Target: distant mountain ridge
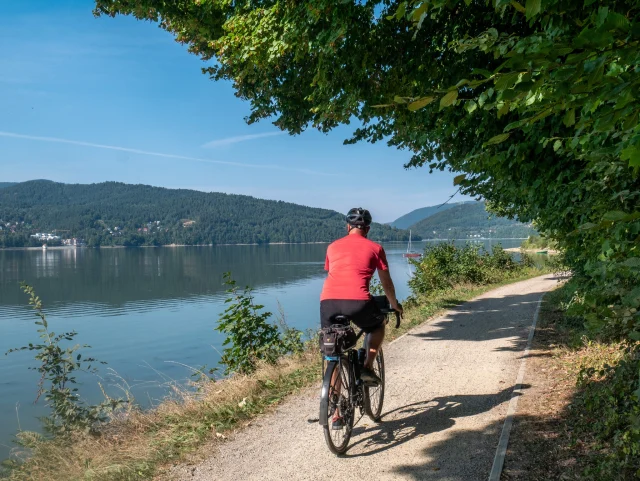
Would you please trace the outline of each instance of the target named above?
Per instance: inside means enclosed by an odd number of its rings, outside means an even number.
[[[281,201],[265,200],[243,195],[215,193],[108,182],[95,184],[65,184],[42,180],[13,184],[0,189],[0,246],[17,247],[36,243],[30,236],[35,233],[56,231],[62,237],[81,237],[93,246],[106,245],[123,245],[127,246],[181,244],[216,244],[329,242],[345,234],[344,215],[328,209],[314,208]],[[373,223],[370,236],[374,241],[408,240],[408,232],[380,224]]]
[[[10,187],[17,184],[18,183],[10,182],[0,182],[0,189],[7,188],[5,187]]]
[[[407,229],[418,222],[437,213],[445,211],[459,205],[469,203],[473,203],[476,201],[464,201],[466,202],[447,203],[443,205],[432,206],[416,209],[400,217],[388,225],[401,229]]]
[[[530,224],[523,223],[517,220],[496,216],[487,212],[485,202],[479,202],[463,203],[456,205],[445,211],[438,212],[410,226],[412,232],[426,239],[462,239],[475,237],[492,238],[525,238],[537,232]]]

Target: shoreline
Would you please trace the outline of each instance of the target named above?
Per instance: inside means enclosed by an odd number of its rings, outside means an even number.
[[[48,246],[45,250],[41,247],[0,247],[0,252],[5,251],[31,251],[54,250],[87,249],[108,249],[131,248],[165,248],[188,247],[207,247],[230,246],[259,246],[282,245],[305,245],[328,244],[332,241],[315,241],[313,242],[297,242],[247,243],[201,244],[166,244],[157,246],[149,245],[135,246],[113,245],[93,247],[85,246]],[[423,239],[415,242],[440,242],[463,241],[471,242],[478,241],[523,240],[527,238],[476,238],[474,239]],[[504,250],[511,252],[519,252],[522,250],[519,248],[509,248]],[[378,242],[391,242],[404,243],[404,241],[375,241]],[[526,251],[536,252],[535,248]],[[558,253],[551,249],[549,252]]]
[[[533,254],[545,251],[548,255],[555,255],[559,254],[559,251],[552,249],[548,248],[548,249],[543,248],[535,249],[528,248],[514,247],[515,248],[511,248],[503,249],[507,252],[517,252],[519,253],[524,252],[529,253],[533,253]]]
[[[220,244],[168,244],[156,246],[152,245],[131,246],[117,245],[108,245],[94,247],[84,246],[48,246],[45,250],[41,247],[8,247],[4,248],[0,247],[0,252],[5,251],[27,251],[60,250],[91,249],[114,249],[127,248],[131,249],[146,248],[166,248],[189,247],[208,247],[231,246],[258,246],[281,245],[304,245],[325,244],[329,244],[329,241],[319,241],[315,242],[291,243],[280,242],[258,244],[256,243]],[[402,241],[391,241],[394,242],[404,242]]]

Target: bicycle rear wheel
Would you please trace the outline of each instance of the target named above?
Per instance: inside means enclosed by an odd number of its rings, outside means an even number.
[[[355,414],[355,408],[352,396],[353,379],[349,367],[349,363],[345,358],[340,362],[331,362],[327,367],[327,371],[325,374],[325,380],[331,380],[334,382],[329,383],[329,388],[325,394],[328,398],[328,402],[325,403],[321,402],[321,406],[326,406],[327,410],[326,417],[327,423],[323,426],[325,440],[330,451],[336,454],[342,454],[347,451],[348,445],[352,432]],[[342,425],[340,429],[334,429],[333,422],[335,418],[342,418]]]
[[[364,402],[365,413],[369,416],[372,421],[377,422],[379,421],[381,417],[384,398],[385,384],[384,359],[382,347],[380,347],[375,362],[374,360],[373,369],[374,371],[382,381],[378,386],[365,387]]]

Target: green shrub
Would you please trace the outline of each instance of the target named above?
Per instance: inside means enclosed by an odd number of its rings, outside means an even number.
[[[572,403],[569,421],[571,425],[571,437],[576,446],[581,446],[576,452],[586,451],[588,455],[585,463],[587,467],[581,479],[598,480],[630,480],[640,478],[640,345],[636,342],[611,342],[613,337],[604,330],[594,331],[591,321],[585,317],[585,312],[591,319],[592,311],[588,309],[589,298],[581,278],[574,278],[558,289],[548,294],[545,300],[558,308],[562,314],[556,325],[569,336],[567,340],[569,346],[579,350],[581,367],[577,381],[578,390]]]
[[[557,249],[557,243],[553,240],[543,235],[532,235],[522,242],[521,247],[525,249]]]
[[[303,351],[302,331],[287,327],[281,319],[282,331],[275,325],[268,322],[272,314],[263,310],[265,306],[255,304],[253,300],[252,291],[248,286],[242,289],[237,286],[230,273],[224,273],[225,284],[230,287],[226,292],[230,295],[225,301],[229,305],[219,319],[216,329],[227,336],[223,343],[225,347],[222,354],[221,363],[226,366],[225,375],[234,372],[246,374],[254,371],[258,361],[264,361],[274,364],[281,355]]]
[[[608,479],[625,480],[638,479],[640,474],[640,391],[638,375],[640,366],[638,344],[626,347],[622,360],[614,365],[605,364],[602,368],[598,369],[592,367],[581,370],[577,385],[583,389],[574,401],[573,408],[577,418],[575,425],[575,438],[594,436],[598,455],[593,459],[585,474],[590,479]]]
[[[507,276],[518,272],[525,267],[528,263],[519,263],[499,245],[494,247],[491,253],[476,245],[468,244],[463,247],[457,247],[448,243],[441,243],[427,246],[421,259],[412,261],[417,270],[408,283],[414,294],[422,294],[445,289],[464,283],[479,285],[487,284],[501,280]]]
[[[372,277],[370,281],[369,287],[369,291],[373,296],[384,295],[384,290],[381,283],[380,282],[377,278],[373,277]]]
[[[10,349],[5,355],[18,351],[36,351],[35,358],[38,362],[38,366],[29,368],[40,373],[36,402],[42,395],[52,412],[50,416],[43,419],[45,430],[54,434],[62,434],[74,429],[92,431],[101,423],[107,420],[108,414],[124,405],[126,401],[107,397],[105,401],[96,405],[88,405],[83,402],[79,394],[76,372],[97,373],[96,364],[107,364],[92,357],[84,357],[78,351],[82,348],[90,348],[90,346],[76,344],[69,347],[63,347],[64,341],[73,341],[78,332],[74,331],[58,334],[49,330],[41,299],[36,295],[33,287],[22,283],[21,288],[29,297],[29,302],[39,320],[35,322],[41,342],[18,348]]]

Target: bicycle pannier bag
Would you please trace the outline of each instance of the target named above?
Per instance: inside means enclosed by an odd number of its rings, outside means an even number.
[[[336,356],[355,345],[357,341],[357,336],[352,327],[348,326],[341,327],[331,326],[333,327],[325,328],[320,330],[320,349],[325,356]]]

